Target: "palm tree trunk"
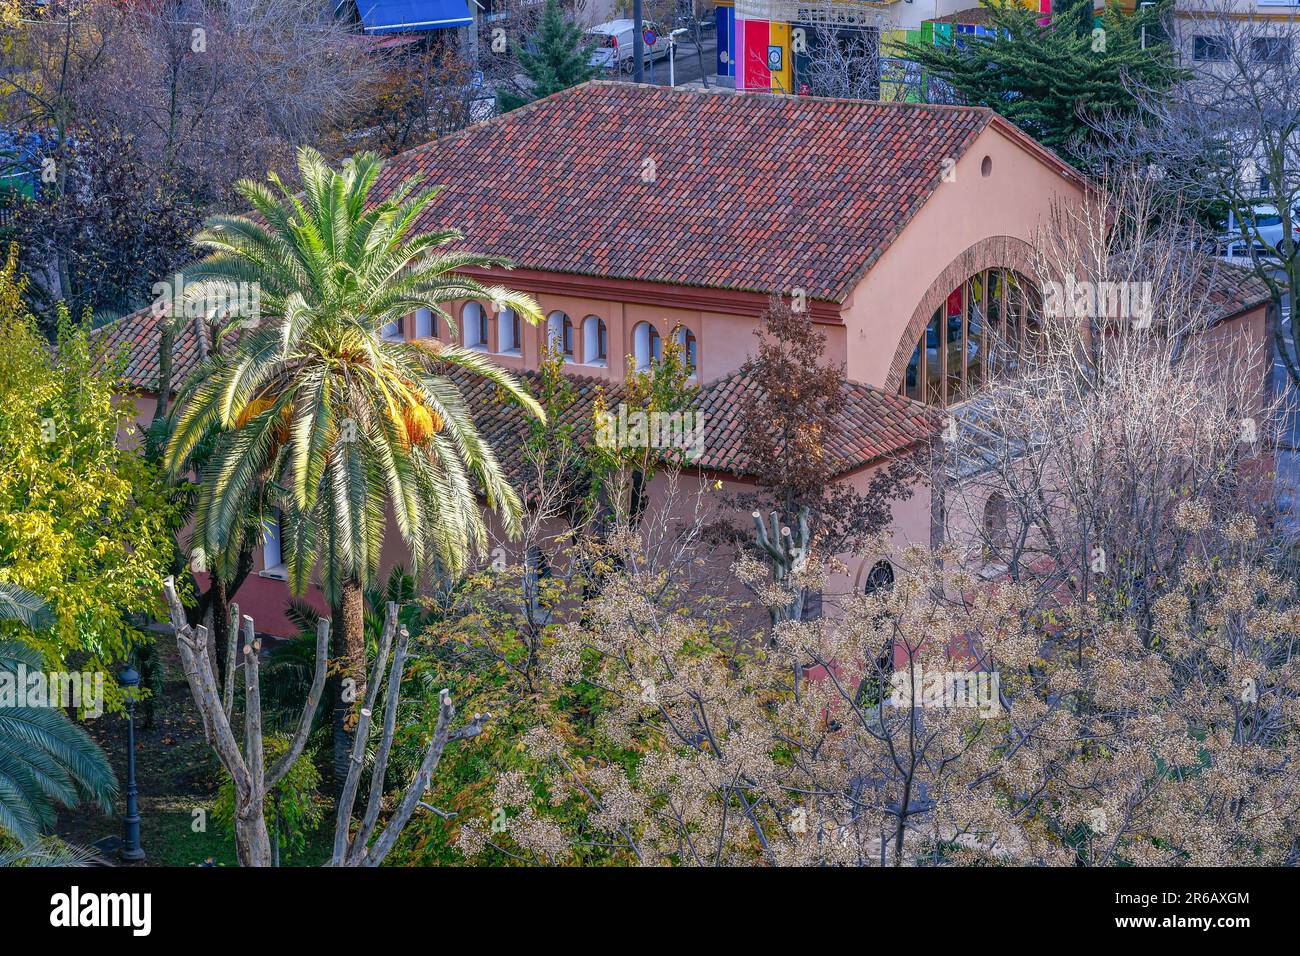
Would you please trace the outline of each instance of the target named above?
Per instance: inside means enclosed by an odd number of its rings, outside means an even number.
[[[209,642],[209,656],[215,658],[214,673],[217,673],[218,687],[224,687],[227,655],[229,643],[233,638],[230,632],[230,620],[229,595],[226,584],[221,575],[213,571],[210,578],[211,600],[211,625],[213,640]]]
[[[340,789],[347,776],[348,762],[353,746],[357,712],[366,695],[366,666],[364,620],[364,593],[360,582],[349,580],[342,584],[339,602],[332,610],[336,626],[334,633],[336,641],[335,655],[340,664],[334,716],[334,773],[336,789]]]

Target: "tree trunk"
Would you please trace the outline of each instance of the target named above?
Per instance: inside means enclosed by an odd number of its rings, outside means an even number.
[[[261,801],[248,804],[235,818],[236,849],[240,865],[246,867],[268,867],[272,865],[272,852],[264,815],[264,808]]]
[[[214,571],[210,576],[212,641],[210,643],[210,656],[215,656],[214,670],[217,674],[218,686],[224,686],[226,666],[229,644],[232,639],[230,623],[229,593],[226,584],[219,574]]]
[[[366,664],[364,622],[364,592],[359,582],[347,581],[342,586],[339,604],[332,609],[337,639],[335,655],[340,665],[336,689],[334,719],[334,773],[336,790],[341,788],[347,776],[349,759],[353,744],[357,711],[366,694]]]

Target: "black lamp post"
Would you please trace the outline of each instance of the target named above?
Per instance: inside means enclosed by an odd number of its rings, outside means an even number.
[[[140,844],[140,818],[138,810],[135,762],[134,710],[141,676],[129,663],[118,676],[119,683],[126,690],[128,731],[128,756],[126,802],[126,813],[124,817],[124,843],[119,855],[122,860],[128,862],[139,862],[145,860],[145,854]]]
[[[644,27],[642,17],[642,0],[633,0],[633,56],[634,60],[633,69],[634,82],[639,83],[643,82],[643,69],[644,47],[642,34]]]

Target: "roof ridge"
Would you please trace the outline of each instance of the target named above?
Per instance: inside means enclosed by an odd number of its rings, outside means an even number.
[[[771,90],[732,90],[728,87],[722,87],[728,90],[727,97],[765,99],[792,105],[811,102],[839,103],[864,108],[889,108],[903,110],[931,110],[996,115],[996,111],[986,106],[960,104],[916,103],[897,101],[874,101],[848,97],[825,96],[805,94],[794,94]],[[682,86],[664,87],[643,84],[639,87],[634,83],[597,77],[569,89],[575,90],[591,86],[603,86],[624,89],[648,88],[654,92],[666,96],[707,96],[711,98],[717,95],[705,90]]]

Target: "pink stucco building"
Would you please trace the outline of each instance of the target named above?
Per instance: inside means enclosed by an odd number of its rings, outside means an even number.
[[[742,384],[734,374],[754,346],[753,332],[772,294],[806,307],[827,334],[827,361],[844,364],[851,401],[833,450],[843,481],[866,484],[873,468],[929,433],[927,406],[958,404],[979,390],[994,342],[1017,344],[1024,336],[1032,244],[1056,205],[1081,202],[1089,186],[1077,172],[991,110],[752,94],[722,95],[594,81],[399,155],[386,168],[379,187],[387,190],[414,173],[445,187],[418,227],[460,229],[464,247],[504,256],[515,265],[480,277],[535,296],[548,320],[537,328],[486,302],[456,302],[449,309],[457,327],[432,314],[411,315],[384,335],[456,340],[521,373],[536,369],[547,339],[561,346],[584,395],[600,382],[617,388],[629,354],[638,366],[651,362],[665,337],[679,335],[693,357],[708,425],[700,470],[723,481],[744,481],[727,415]],[[112,343],[127,346],[142,418],[153,413],[160,321],[143,312],[105,330]],[[237,600],[272,634],[287,629],[282,612],[287,591],[272,538]],[[896,509],[893,533],[900,541],[929,542],[934,535],[929,497],[924,490]],[[1256,300],[1227,309],[1232,324],[1264,336],[1264,307]],[[191,327],[176,342],[176,380],[192,368],[201,348]],[[483,401],[484,435],[508,443],[510,424]],[[843,556],[856,586],[870,573],[866,559]]]

